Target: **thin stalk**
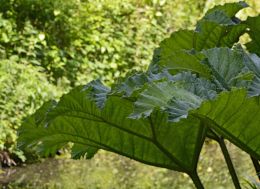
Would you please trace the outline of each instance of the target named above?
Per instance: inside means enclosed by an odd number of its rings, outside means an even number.
[[[193,174],[189,174],[189,175],[197,189],[204,189],[204,187],[197,173],[191,173]]]
[[[225,159],[227,166],[229,170],[229,172],[232,178],[233,183],[236,189],[241,189],[240,183],[235,170],[229,154],[223,138],[221,136],[218,141],[219,144]]]
[[[257,175],[260,182],[260,168],[259,161],[253,157],[251,156],[250,156],[252,161]]]

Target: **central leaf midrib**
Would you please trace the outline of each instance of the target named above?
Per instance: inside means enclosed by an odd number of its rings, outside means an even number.
[[[214,67],[208,62],[208,59],[206,62],[208,66],[209,66],[212,71],[212,73],[222,86],[224,88],[229,91],[232,90],[230,88],[223,77],[217,72],[219,71],[216,71]]]
[[[118,129],[128,133],[130,133],[141,138],[151,141],[153,139],[151,138],[150,138],[144,135],[142,135],[133,131],[129,130],[125,128],[121,127],[118,125],[114,123],[112,123],[106,120],[102,117],[98,116],[97,115],[86,112],[85,112],[78,110],[73,110],[67,109],[65,106],[65,108],[67,111],[63,113],[59,114],[52,119],[56,119],[54,118],[61,116],[73,117],[81,119],[99,122],[107,124],[113,126]],[[86,117],[83,117],[79,116],[81,117],[74,115],[67,115],[68,112],[80,112],[84,114],[92,116],[98,118],[99,120],[90,119]]]

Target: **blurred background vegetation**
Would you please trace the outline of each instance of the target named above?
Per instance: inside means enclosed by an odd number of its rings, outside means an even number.
[[[151,61],[153,51],[160,41],[169,36],[172,32],[181,28],[193,28],[195,23],[203,14],[207,10],[217,3],[234,2],[230,0],[0,0],[0,152],[8,152],[12,158],[18,162],[36,158],[36,156],[20,151],[16,147],[16,130],[19,126],[23,118],[32,113],[44,102],[54,98],[58,98],[73,87],[98,78],[110,86],[117,79],[124,76],[128,72],[132,70],[144,70]],[[139,188],[169,188],[175,179],[182,181],[176,174],[165,170],[147,167],[120,157],[102,152],[97,157],[86,164],[82,161],[77,162],[69,161],[65,164],[71,165],[64,170],[69,170],[73,174],[64,176],[63,180],[72,177],[84,177],[83,181],[77,180],[83,185],[93,184],[92,188],[117,188],[108,186],[104,183],[98,184],[97,171],[101,178],[107,177],[114,184],[120,185],[124,182],[124,186],[119,188],[137,188],[133,181],[123,181],[131,178],[137,182],[143,182],[147,184]],[[260,12],[260,0],[246,0],[253,9],[247,9],[239,15],[244,19],[245,12],[252,16]],[[84,175],[73,176],[74,172],[71,168],[83,171]],[[209,160],[205,160],[203,166],[211,167]],[[214,144],[209,144],[207,149],[214,149]],[[94,170],[95,164],[102,164],[98,169]],[[184,179],[188,188],[193,185]],[[170,185],[163,185],[164,181]],[[88,184],[84,183],[87,177]],[[59,169],[58,163],[55,169]],[[84,172],[82,167],[86,168]]]

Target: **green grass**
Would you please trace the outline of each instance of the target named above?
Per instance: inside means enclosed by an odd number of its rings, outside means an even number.
[[[6,170],[5,175],[9,171],[11,175],[5,176],[0,174],[0,182],[4,180],[10,182],[6,188],[21,189],[172,189],[190,189],[195,188],[187,175],[180,173],[150,166],[144,165],[129,159],[108,152],[100,151],[93,159],[89,160],[50,159],[47,159],[42,162],[25,166],[23,167]],[[216,143],[209,142],[205,147],[200,157],[198,171],[206,188],[225,189],[234,188],[222,155]],[[254,170],[250,159],[247,155],[228,143],[228,145],[235,167],[242,182],[243,188],[250,188],[249,184],[244,180],[256,181]]]

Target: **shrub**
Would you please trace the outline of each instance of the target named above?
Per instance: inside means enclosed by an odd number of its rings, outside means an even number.
[[[40,69],[37,68],[30,65],[26,65],[17,63],[14,56],[13,59],[5,60],[0,61],[0,107],[1,111],[0,118],[0,151],[5,150],[13,153],[23,160],[25,158],[22,152],[16,148],[16,131],[22,119],[29,114],[33,113],[35,109],[42,105],[43,102],[51,98],[54,98],[60,95],[55,86],[49,83],[44,73],[40,73]]]

